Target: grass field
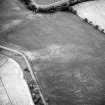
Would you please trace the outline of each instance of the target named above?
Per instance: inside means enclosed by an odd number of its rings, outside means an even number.
[[[105,42],[105,38],[104,34],[102,34],[89,25],[85,23],[81,19],[74,15],[68,12],[59,12],[55,14],[46,14],[36,15],[29,19],[28,20],[28,15],[24,14],[25,13],[29,11],[25,10],[24,10],[22,15],[21,12],[23,11],[16,12],[16,10],[13,11],[15,12],[11,11],[11,15],[9,15],[9,18],[11,18],[17,14],[19,15],[12,19],[14,20],[19,19],[23,19],[21,23],[7,30],[3,31],[2,30],[0,34],[1,36],[0,40],[3,41],[7,41],[16,44],[25,48],[30,51],[35,52],[39,52],[44,57],[46,58],[42,59],[41,57],[33,62],[33,70],[37,70],[37,74],[40,81],[40,86],[42,87],[44,95],[49,98],[49,105],[101,105],[105,105],[105,103],[103,99],[104,98],[105,76]],[[52,55],[48,57],[45,56],[47,55]]]

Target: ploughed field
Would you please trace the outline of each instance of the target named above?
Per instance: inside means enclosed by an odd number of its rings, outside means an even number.
[[[36,15],[29,19],[25,13],[24,15],[24,11],[26,12],[26,10],[24,10],[22,15],[20,9],[18,13],[19,14],[20,12],[20,15],[15,18],[18,19],[22,19],[23,21],[11,28],[6,31],[1,31],[0,36],[1,34],[1,39],[0,37],[1,43],[5,41],[16,44],[25,48],[30,51],[39,53],[40,57],[39,57],[32,62],[33,64],[33,70],[38,72],[37,73],[37,74],[42,91],[44,95],[48,100],[47,100],[49,105],[105,105],[105,99],[104,101],[105,95],[105,36],[95,29],[82,21],[81,19],[74,15],[70,13],[66,12],[59,12],[55,14],[48,14]],[[13,14],[12,15],[8,17],[12,18]]]

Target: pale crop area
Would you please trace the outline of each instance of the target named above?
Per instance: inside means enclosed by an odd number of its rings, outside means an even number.
[[[84,19],[85,18],[86,18],[90,21],[95,25],[99,25],[101,27],[99,28],[105,29],[105,0],[95,0],[97,1],[92,1],[83,3],[78,5],[75,5],[74,8],[75,9],[77,10],[79,16]]]
[[[8,93],[8,95],[10,99],[12,104],[15,105],[33,105],[33,104],[29,90],[26,82],[23,77],[23,73],[22,70],[18,64],[18,63],[13,60],[14,59],[8,58],[6,56],[7,61],[6,63],[5,58],[1,61],[0,66],[0,77],[3,83],[3,85],[0,80],[0,105],[11,105],[7,97],[7,95]],[[5,91],[7,91],[7,94],[6,93]]]

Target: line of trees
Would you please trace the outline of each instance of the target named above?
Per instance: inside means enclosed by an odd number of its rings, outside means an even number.
[[[88,24],[93,26],[96,30],[100,31],[100,32],[105,34],[105,30],[100,28],[99,25],[95,25],[90,21],[86,18],[82,20],[87,23],[88,23]]]
[[[33,0],[20,0],[21,2],[25,4],[26,8],[32,11],[32,12],[39,13],[48,13],[52,12],[50,13],[63,10],[67,10],[69,7],[79,3],[89,1],[94,1],[92,0],[61,0],[51,4],[47,5],[42,5],[38,4]]]

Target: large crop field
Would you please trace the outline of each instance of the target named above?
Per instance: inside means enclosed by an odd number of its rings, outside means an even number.
[[[19,9],[13,9],[11,5],[9,8],[9,4],[2,12],[2,14],[0,18],[2,18],[1,25],[1,30],[0,35],[1,45],[5,41],[9,43],[9,42],[20,46],[23,47],[34,54],[35,53],[39,54],[40,56],[32,62],[33,71],[37,71],[37,75],[44,95],[45,96],[49,99],[49,105],[105,105],[104,97],[105,91],[105,38],[104,34],[101,33],[88,24],[82,21],[79,17],[68,12],[58,12],[54,14],[40,14],[34,15],[23,7],[18,4]],[[16,3],[12,0],[9,3],[13,2]]]

